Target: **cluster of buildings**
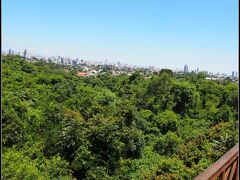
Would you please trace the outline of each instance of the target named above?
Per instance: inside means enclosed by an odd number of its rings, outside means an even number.
[[[133,68],[138,66],[129,65],[127,64],[123,64],[119,62],[115,63],[111,62],[108,62],[108,60],[97,62],[91,61],[87,61],[82,59],[76,58],[75,59],[71,58],[67,58],[59,56],[48,56],[34,55],[29,52],[25,49],[25,50],[21,52],[17,52],[11,49],[7,50],[9,51],[2,51],[2,54],[5,55],[17,55],[21,56],[21,57],[31,61],[35,61],[40,60],[51,63],[55,63],[65,65],[75,66],[80,65],[84,66],[85,65],[92,65],[96,64],[101,65],[112,65],[118,67],[129,67]],[[152,70],[154,67],[150,66]]]
[[[86,61],[78,58],[73,59],[69,58],[65,58],[60,56],[54,57],[56,56],[47,57],[38,55],[34,55],[30,53],[25,49],[24,51],[20,52],[16,52],[11,49],[10,49],[6,52],[2,52],[2,54],[9,55],[18,55],[30,61],[40,61],[38,60],[44,61],[50,63],[54,63],[63,65],[67,65],[71,67],[75,67],[79,70],[76,75],[79,76],[93,76],[105,71],[106,70],[116,76],[118,75],[125,74],[131,75],[136,70],[140,70],[144,75],[148,75],[154,72],[158,72],[162,69],[158,68],[153,67],[155,66],[143,67],[135,66],[124,64],[119,63],[121,62],[113,63],[108,63],[108,59],[103,62]],[[199,71],[199,68],[195,69],[190,72],[198,74],[199,72],[203,72],[208,75],[206,79],[217,80],[221,79],[230,78],[233,80],[237,80],[238,78],[238,73],[233,71],[232,72],[231,76],[228,75],[223,73],[218,73],[214,74],[207,71]],[[177,70],[173,71],[176,73],[183,74],[190,73],[189,68],[187,64],[185,64],[183,70]]]
[[[47,56],[34,55],[30,53],[25,49],[24,51],[20,52],[16,52],[11,49],[7,50],[9,51],[2,52],[3,55],[18,55],[27,60],[32,62],[41,61],[50,63],[54,63],[62,65],[66,65],[70,68],[74,67],[74,68],[78,69],[77,76],[94,76],[100,73],[109,72],[114,76],[117,76],[123,74],[131,75],[132,74],[137,70],[144,71],[146,75],[161,69],[157,69],[152,66],[147,67],[149,68],[125,64],[118,62],[117,63],[109,62],[106,59],[104,62],[100,62],[88,61],[82,59],[76,58],[75,59],[62,57],[60,56],[53,56],[45,57]],[[64,70],[68,71],[68,68]]]
[[[232,71],[232,74],[230,75],[228,75],[224,73],[213,73],[206,71],[199,71],[199,68],[195,69],[197,70],[191,71],[192,72],[198,74],[200,72],[201,72],[207,75],[206,78],[208,80],[223,80],[227,78],[231,80],[233,82],[237,82],[238,84],[238,72]],[[180,71],[184,73],[189,73],[188,67],[189,66],[185,65],[183,71]]]
[[[33,61],[41,60],[46,62],[53,63],[61,64],[66,65],[73,65],[82,64],[84,63],[83,60],[79,60],[78,58],[74,59],[66,58],[60,57],[62,56],[54,57],[55,56],[47,57],[38,55],[34,55],[30,53],[25,49],[24,51],[20,52],[16,52],[11,49],[9,49],[8,52],[2,52],[2,54],[9,55],[18,55],[22,57],[23,58]]]
[[[183,70],[176,69],[178,70],[174,71],[179,74],[183,74],[192,73],[199,74],[197,73],[203,72],[207,74],[208,74],[208,71],[199,71],[199,68],[198,68],[194,70],[190,71],[188,66],[189,65],[185,64]]]
[[[188,65],[186,64],[185,63],[183,72],[185,73],[189,73]],[[199,68],[198,68],[193,71],[195,73],[199,73]]]
[[[222,80],[226,78],[229,78],[233,80],[234,81],[236,81],[238,78],[238,72],[232,71],[232,74],[230,75],[228,75],[224,73],[213,73],[206,71],[199,71],[199,68],[196,69],[191,71],[191,73],[195,73],[197,74],[201,72],[207,75],[206,79],[213,80]],[[190,73],[189,69],[187,64],[185,64],[183,70],[178,70],[177,73],[182,73],[187,74],[185,73]]]
[[[28,58],[27,50],[26,49],[22,52],[15,52],[15,51],[11,49],[10,48],[6,54],[6,52],[2,52],[2,54],[3,54],[7,55],[5,54],[12,55],[17,55],[21,56],[25,58]]]

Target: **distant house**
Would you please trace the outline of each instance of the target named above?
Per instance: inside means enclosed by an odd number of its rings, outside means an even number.
[[[210,77],[206,77],[206,80],[218,80],[220,78]]]
[[[92,70],[88,72],[88,76],[94,76],[98,74],[99,73],[95,70]]]
[[[75,75],[80,76],[87,76],[89,74],[86,72],[77,72],[77,74]]]

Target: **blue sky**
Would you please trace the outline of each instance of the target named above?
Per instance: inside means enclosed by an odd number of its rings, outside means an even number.
[[[184,64],[188,64],[190,70],[194,70],[198,67],[201,70],[208,70],[212,72],[224,72],[229,74],[233,71],[238,71],[238,0],[41,0],[37,1],[33,0],[2,0],[2,43],[4,51],[10,48],[21,52],[25,48],[35,53],[46,55],[61,55],[65,57],[78,57],[82,59],[102,61],[106,60],[111,61],[120,62],[137,65],[152,65],[162,68],[183,69]]]

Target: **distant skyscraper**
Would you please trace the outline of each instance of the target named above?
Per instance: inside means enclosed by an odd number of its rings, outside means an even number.
[[[23,57],[26,58],[27,56],[27,50],[25,49],[23,53]]]
[[[199,68],[197,68],[196,73],[199,73]]]
[[[184,67],[184,73],[188,73],[188,66],[186,64]]]
[[[11,55],[12,51],[13,50],[9,49],[8,54]]]
[[[232,71],[232,77],[236,77],[234,75],[236,74],[234,73],[236,72]]]
[[[77,60],[72,60],[72,65],[75,66],[77,65]]]

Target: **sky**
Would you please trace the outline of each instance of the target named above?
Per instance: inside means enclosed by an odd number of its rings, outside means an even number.
[[[186,63],[190,70],[200,69],[216,73],[217,72],[231,74],[232,71],[238,71],[238,0],[41,0],[37,1],[33,0],[2,0],[2,49],[7,50],[10,48],[16,51],[22,51],[26,49],[32,53],[50,56],[59,56],[96,61],[110,61],[142,66],[148,66],[150,65],[161,68],[182,69]]]

